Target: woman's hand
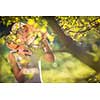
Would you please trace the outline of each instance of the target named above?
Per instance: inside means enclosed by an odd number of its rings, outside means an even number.
[[[54,60],[54,55],[50,47],[49,46],[48,41],[46,39],[42,41],[44,45],[43,49],[45,53],[44,58],[46,61],[50,62],[54,62],[55,58]]]

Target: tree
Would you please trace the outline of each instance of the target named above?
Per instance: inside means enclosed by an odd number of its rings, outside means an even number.
[[[51,42],[53,42],[55,36],[56,35],[59,39],[59,43],[60,43],[62,49],[54,51],[55,53],[56,51],[63,52],[68,52],[70,53],[81,61],[86,64],[92,68],[98,73],[100,72],[100,67],[99,69],[100,63],[100,51],[99,53],[100,47],[99,48],[100,42],[100,17],[96,16],[65,16],[47,17],[29,16],[6,16],[8,17],[3,16],[1,17],[0,18],[0,27],[2,27],[2,29],[0,31],[0,37],[7,36],[10,32],[12,25],[17,22],[23,22],[28,23],[32,25],[37,29],[40,29],[42,33],[43,32],[47,32],[47,30],[50,34],[48,36],[48,40]],[[37,43],[41,40],[41,34],[38,34],[39,37],[36,42]],[[11,36],[11,39],[13,39],[13,36]],[[2,45],[2,40],[1,42]],[[55,35],[54,34],[55,32]],[[3,39],[0,39],[1,40]]]
[[[86,64],[91,67],[95,70],[97,71],[95,72],[100,72],[100,66],[99,68],[100,64],[100,61],[99,60],[95,62],[93,59],[93,56],[89,54],[86,50],[83,50],[85,49],[77,45],[76,41],[74,41],[71,37],[64,34],[64,32],[58,24],[54,17],[45,17],[48,22],[48,23],[52,28],[54,32],[55,33],[56,33],[59,38],[60,42],[62,45],[66,50],[66,52],[70,52],[72,54],[80,60]],[[87,28],[86,30],[88,30]]]

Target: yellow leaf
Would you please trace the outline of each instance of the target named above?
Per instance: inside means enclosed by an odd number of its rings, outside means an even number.
[[[13,35],[11,36],[14,41],[16,38],[16,37],[17,36]]]
[[[49,41],[53,42],[54,40],[54,36],[52,35],[48,35],[48,37]]]
[[[41,30],[41,32],[45,33],[47,31],[46,27],[42,27]]]
[[[2,46],[5,42],[5,41],[2,37],[0,40],[0,44],[2,44]]]
[[[15,19],[17,23],[19,20],[19,18],[17,17]]]
[[[39,26],[36,22],[34,25],[34,28],[38,28]]]
[[[37,33],[40,38],[42,35],[40,31],[39,33]]]
[[[20,43],[21,41],[22,40],[18,39],[17,38],[16,43]]]
[[[34,19],[28,19],[28,22],[26,22],[30,25],[34,25],[35,22]]]
[[[34,45],[35,43],[36,45],[40,43],[39,42],[38,39],[34,41]]]
[[[96,21],[100,22],[100,19],[99,19]]]

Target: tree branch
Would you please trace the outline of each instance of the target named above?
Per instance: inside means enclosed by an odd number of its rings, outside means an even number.
[[[67,37],[61,29],[61,28],[57,23],[57,22],[54,17],[46,17],[44,18],[48,21],[49,27],[50,25],[53,30],[55,34],[57,34],[58,37],[60,42],[63,46],[64,48],[65,46],[66,52],[69,52],[70,53],[81,61],[89,66],[95,70],[97,71],[95,72],[100,72],[100,61],[95,62],[93,59],[93,56],[89,54],[85,51],[83,47],[78,46],[76,42],[72,40],[68,35]]]
[[[94,22],[97,21],[99,18],[100,20],[100,17],[97,17],[97,18],[93,20],[90,22],[88,21],[89,24],[88,24],[86,29],[84,30],[80,30],[76,32],[72,30],[70,29],[72,28],[65,30],[68,32],[79,33],[83,33],[88,31],[92,29],[93,28],[95,28],[99,26],[100,24],[99,22],[97,23]],[[84,24],[82,22],[83,26],[80,27],[79,25],[78,28],[84,28]],[[91,24],[95,23],[94,24],[94,25]],[[80,19],[80,21],[81,21],[81,20]]]

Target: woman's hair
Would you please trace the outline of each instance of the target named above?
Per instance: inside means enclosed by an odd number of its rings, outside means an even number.
[[[12,27],[10,33],[6,38],[6,43],[10,43],[9,44],[12,42],[17,45],[19,45],[24,44],[29,46],[33,41],[37,42],[35,40],[37,39],[39,42],[40,44],[41,42],[44,37],[45,32],[43,35],[43,32],[38,28],[34,28],[34,26],[20,22],[17,23],[15,23]],[[40,34],[42,35],[39,35]]]
[[[16,34],[18,30],[20,30],[25,24],[26,23],[19,22],[17,23],[16,23],[12,26],[11,31],[13,34]]]
[[[29,31],[29,27],[26,25],[24,25],[20,27],[16,32],[16,34],[22,34],[30,32]]]

